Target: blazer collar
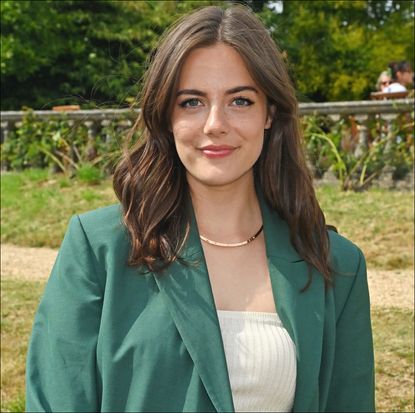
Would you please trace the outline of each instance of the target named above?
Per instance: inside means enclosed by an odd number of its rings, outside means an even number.
[[[234,408],[220,328],[207,268],[194,214],[192,210],[189,235],[181,255],[188,265],[176,261],[168,267],[168,273],[158,276],[154,275],[157,284],[179,332],[200,376],[202,382],[217,412],[233,412]],[[299,293],[307,280],[307,266],[289,242],[289,230],[287,224],[268,205],[259,193],[260,204],[263,217],[264,231],[269,269],[276,308],[280,318],[296,346],[297,356],[297,381],[294,411],[310,411],[318,382],[322,343],[324,304],[324,286],[320,277],[314,277],[311,287],[304,293]]]

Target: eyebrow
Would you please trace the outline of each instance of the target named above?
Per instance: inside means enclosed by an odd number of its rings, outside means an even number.
[[[225,93],[227,95],[238,93],[242,91],[246,91],[247,90],[252,91],[258,94],[259,93],[257,89],[257,88],[248,85],[244,86],[239,86],[226,90]],[[204,92],[196,89],[182,89],[177,92],[176,97],[178,97],[182,95],[193,95],[205,97],[208,95]]]

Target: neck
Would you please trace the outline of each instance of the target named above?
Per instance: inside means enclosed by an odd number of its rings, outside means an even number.
[[[262,219],[261,212],[255,189],[253,175],[252,173],[245,176],[237,181],[230,184],[218,186],[209,186],[197,181],[192,177],[188,175],[188,182],[193,206],[199,231],[199,233],[212,240],[228,243],[239,242],[248,238],[255,234],[262,225]]]

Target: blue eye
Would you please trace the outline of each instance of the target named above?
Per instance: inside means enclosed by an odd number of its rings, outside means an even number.
[[[189,107],[195,107],[199,106],[200,101],[198,100],[200,99],[192,98],[187,100],[186,100],[180,103],[180,106],[184,108]]]
[[[250,100],[246,98],[240,97],[238,97],[234,99],[233,102],[236,106],[249,106],[253,104],[254,103]]]

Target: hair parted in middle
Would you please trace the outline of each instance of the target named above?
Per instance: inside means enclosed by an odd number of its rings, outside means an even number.
[[[292,243],[301,257],[323,275],[326,286],[331,285],[331,269],[329,261],[329,240],[324,217],[315,195],[311,175],[307,167],[301,143],[297,99],[283,57],[265,27],[256,15],[245,6],[235,5],[225,8],[213,6],[204,7],[180,18],[161,38],[158,46],[150,59],[139,98],[141,112],[129,135],[138,134],[140,139],[124,155],[114,174],[114,189],[123,207],[124,221],[129,232],[132,244],[129,265],[145,265],[151,271],[158,271],[180,257],[180,250],[186,240],[189,224],[188,208],[190,199],[185,170],[177,154],[170,125],[170,120],[181,68],[187,56],[195,49],[223,43],[234,48],[243,59],[251,76],[265,95],[272,115],[272,127],[265,132],[264,145],[260,156],[254,167],[255,181],[268,203],[288,223]]]

